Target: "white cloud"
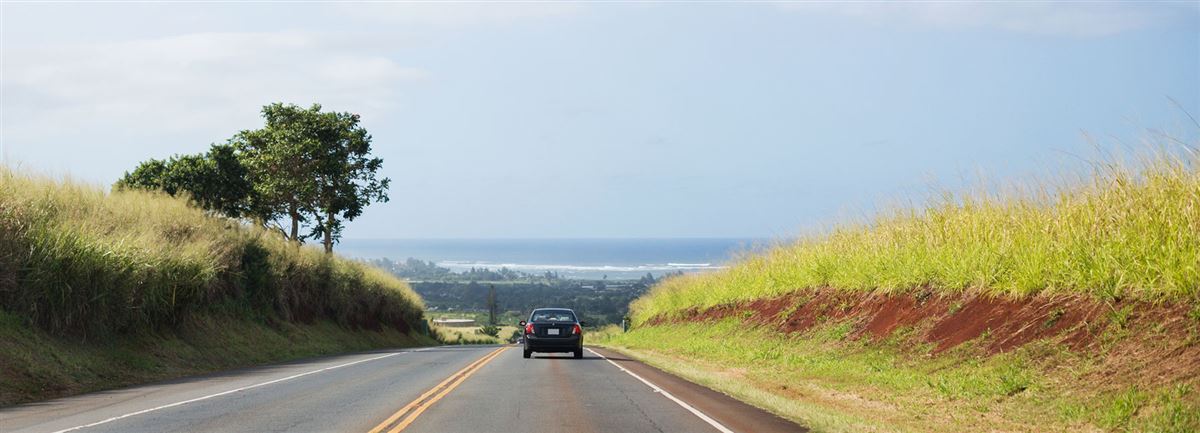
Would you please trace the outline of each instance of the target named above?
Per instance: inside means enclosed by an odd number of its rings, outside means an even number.
[[[1198,13],[1195,5],[1140,5],[1124,3],[1015,2],[994,3],[966,2],[856,3],[789,3],[781,5],[786,9],[813,13],[831,13],[883,25],[896,25],[947,30],[985,29],[1019,33],[1081,37],[1105,36],[1146,27],[1191,14],[1196,18]]]
[[[583,5],[576,3],[498,3],[351,3],[339,4],[334,7],[343,14],[355,18],[404,24],[425,25],[440,27],[463,27],[496,24],[512,24],[520,21],[542,19],[570,15],[582,10]]]
[[[4,77],[5,139],[17,143],[24,138],[40,141],[57,132],[105,134],[150,127],[160,132],[217,131],[232,135],[232,128],[253,126],[258,118],[256,107],[279,100],[305,105],[318,101],[330,108],[381,111],[397,103],[397,87],[425,76],[424,71],[399,64],[390,58],[356,50],[354,41],[307,33],[282,32],[276,33],[199,33],[168,37],[114,42],[5,46]],[[73,131],[60,131],[64,119]]]

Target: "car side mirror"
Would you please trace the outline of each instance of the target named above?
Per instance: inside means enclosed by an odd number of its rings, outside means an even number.
[[[527,322],[523,320],[521,320],[518,325],[520,326],[518,327],[522,327],[526,326]]]
[[[588,322],[586,321],[581,321],[579,322],[580,326],[587,326],[588,324]]]

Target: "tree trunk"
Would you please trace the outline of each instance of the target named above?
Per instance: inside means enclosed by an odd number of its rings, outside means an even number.
[[[291,223],[290,238],[293,241],[298,241],[299,219],[300,217],[296,209],[295,205],[290,205],[289,210],[289,215],[291,219]]]
[[[333,250],[333,244],[332,231],[334,222],[334,215],[332,211],[326,211],[326,221],[324,225],[324,242],[325,252],[328,254],[332,254]]]

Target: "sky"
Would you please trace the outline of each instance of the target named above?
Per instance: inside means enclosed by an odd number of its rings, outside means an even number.
[[[8,165],[107,186],[142,160],[203,151],[245,129],[260,127],[262,105],[284,102],[359,113],[391,182],[390,202],[372,206],[346,229],[346,238],[785,237],[869,215],[885,203],[920,203],[935,190],[968,188],[980,178],[1011,183],[1080,168],[1110,147],[1132,147],[1161,131],[1190,140],[1200,134],[1187,115],[1200,116],[1200,6],[1195,2],[668,3],[644,2],[594,3],[26,3],[0,2],[0,138]]]

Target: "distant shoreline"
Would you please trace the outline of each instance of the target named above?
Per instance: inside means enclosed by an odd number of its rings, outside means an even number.
[[[558,239],[348,239],[339,245],[340,253],[366,260],[387,259],[393,261],[404,261],[410,258],[426,261],[455,272],[468,271],[473,268],[484,268],[496,271],[504,269],[533,274],[556,273],[562,278],[585,279],[637,279],[649,274],[659,277],[665,274],[707,272],[724,269],[727,264],[748,253],[759,251],[779,242],[766,239],[708,238],[606,238]]]

